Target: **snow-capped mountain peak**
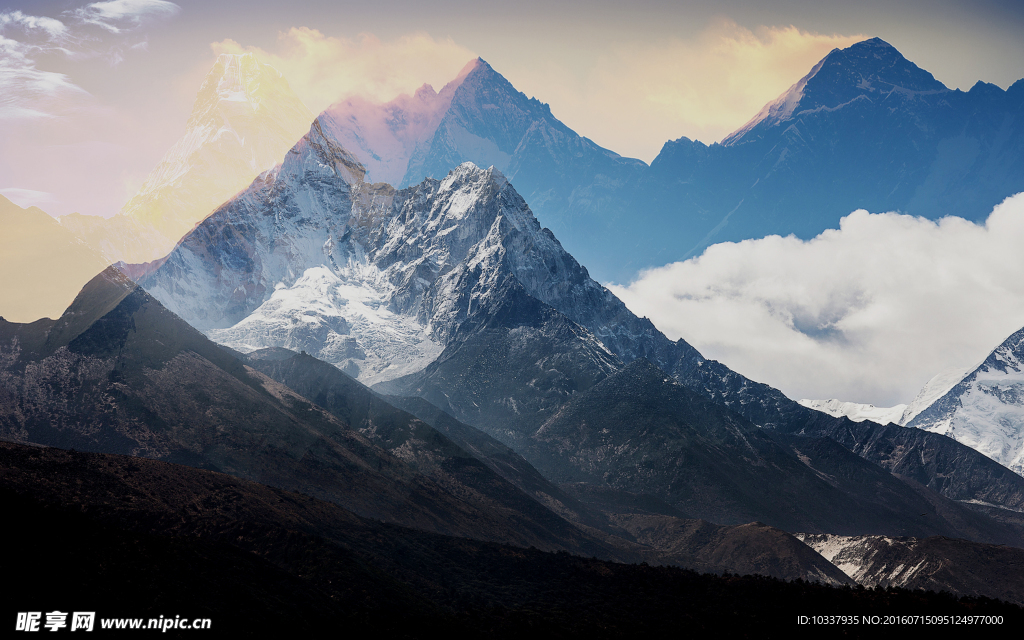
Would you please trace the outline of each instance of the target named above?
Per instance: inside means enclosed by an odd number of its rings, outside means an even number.
[[[821,69],[828,59],[824,58],[815,65],[808,74],[792,86],[775,100],[765,105],[753,118],[740,128],[722,140],[722,144],[727,146],[738,143],[746,134],[759,125],[770,126],[790,118],[800,105],[807,84]]]
[[[417,371],[431,362],[491,288],[479,285],[466,296],[452,289],[459,278],[492,283],[513,275],[515,270],[538,271],[527,263],[544,259],[542,253],[562,250],[548,233],[544,233],[526,205],[499,170],[463,163],[441,181],[427,180],[417,186],[397,192],[388,185],[364,183],[362,165],[322,129],[318,120],[280,165],[218,211],[182,243],[160,270],[145,282],[148,289],[174,311],[218,341],[245,351],[274,346],[306,350],[371,384]],[[525,257],[505,248],[508,243],[534,248]]]
[[[983,362],[963,376],[906,424],[910,426],[944,434],[979,451],[1019,474],[1024,475],[1024,328],[1009,337],[988,355]]]
[[[1024,328],[1009,337],[980,363],[970,368],[952,368],[937,375],[928,382],[910,404],[886,408],[836,400],[800,400],[801,405],[838,417],[845,416],[855,421],[869,420],[882,424],[893,423],[912,428],[918,428],[947,436],[976,450],[1019,474],[1024,476]]]
[[[367,181],[400,185],[415,154],[421,153],[447,113],[457,90],[468,76],[485,62],[478,58],[467,63],[456,77],[437,92],[428,84],[421,85],[412,95],[403,94],[386,103],[378,103],[359,96],[353,96],[332,105],[318,117],[323,129],[340,144],[356,155],[367,169]]]
[[[294,93],[280,72],[249,54],[221,54],[207,75],[195,101],[183,135],[168,151],[146,179],[142,187],[122,208],[118,214],[108,219],[92,216],[69,216],[65,225],[91,245],[100,248],[107,260],[143,263],[162,258],[174,247],[178,240],[219,205],[246,187],[261,173],[273,167],[309,128],[313,116]]]
[[[893,47],[878,37],[854,44],[845,49],[835,49],[815,65],[810,72],[775,100],[768,104],[750,121],[721,141],[726,146],[739,144],[752,136],[756,137],[763,131],[790,121],[804,113],[836,110],[864,99],[875,101],[884,99],[893,92],[911,98],[917,94],[927,94],[950,91],[929,73],[909,61]]]

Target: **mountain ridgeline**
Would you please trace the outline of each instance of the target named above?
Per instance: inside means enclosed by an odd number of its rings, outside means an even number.
[[[1006,90],[980,81],[969,91],[951,90],[877,37],[828,54],[810,72],[733,134],[711,145],[685,138],[667,142],[651,164],[618,156],[570,130],[543,103],[522,94],[483,60],[475,60],[437,94],[428,86],[381,106],[353,99],[336,104],[318,117],[326,130],[369,169],[368,179],[409,187],[428,177],[440,179],[464,161],[497,168],[515,184],[543,225],[551,229],[569,251],[600,281],[627,281],[641,269],[699,255],[709,244],[780,234],[809,238],[838,225],[840,218],[860,208],[873,212],[896,211],[935,219],[952,214],[974,221],[983,220],[998,202],[1024,189],[1024,80]]]
[[[685,247],[686,256],[698,255],[709,244],[777,234],[810,238],[828,228],[838,228],[839,218],[859,208],[874,212],[894,211],[936,219],[950,214],[980,222],[1000,201],[1024,188],[1024,80],[1006,90],[980,81],[969,91],[951,90],[905,58],[890,45],[876,38],[828,54],[811,72],[739,130],[711,147],[685,138],[666,144],[643,181],[651,213],[650,226],[681,229],[673,238]]]

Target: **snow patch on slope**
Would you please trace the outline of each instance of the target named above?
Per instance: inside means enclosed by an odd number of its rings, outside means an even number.
[[[871,404],[864,404],[852,402],[845,402],[837,399],[819,400],[802,399],[797,402],[803,406],[826,413],[835,417],[847,417],[856,422],[861,422],[867,420],[885,425],[891,423],[899,424],[908,405],[900,404],[890,407],[876,407]]]
[[[859,584],[869,587],[907,586],[922,570],[928,570],[928,558],[921,557],[919,561],[913,564],[893,560],[894,557],[912,559],[917,555],[914,551],[918,541],[914,538],[895,538],[884,536],[845,536],[830,534],[814,534],[796,533],[795,536],[813,549]]]
[[[316,357],[330,363],[368,385],[402,376],[420,370],[439,356],[444,347],[429,337],[429,328],[410,316],[393,312],[387,307],[396,289],[378,268],[365,263],[350,262],[336,274],[327,265],[310,268],[290,286],[279,283],[270,298],[238,324],[226,329],[212,330],[208,334],[211,339],[244,352],[270,347],[282,347],[294,350],[309,350]]]
[[[968,368],[954,367],[942,372],[933,377],[923,388],[907,408],[900,424],[906,425],[924,410],[930,406],[937,400],[946,394],[977,366]]]

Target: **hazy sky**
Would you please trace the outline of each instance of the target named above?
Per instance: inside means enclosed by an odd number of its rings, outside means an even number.
[[[673,0],[638,2],[485,2],[475,1],[341,3],[325,0],[312,2],[116,0],[96,2],[35,0],[0,4],[0,191],[22,205],[35,204],[57,216],[74,211],[110,216],[131,196],[167,148],[181,135],[195,95],[217,52],[251,50],[281,69],[313,113],[354,92],[384,100],[428,82],[439,88],[473,56],[481,56],[520,90],[551,105],[554,114],[574,130],[623,155],[652,160],[666,140],[686,136],[712,143],[740,126],[832,49],[868,36],[880,36],[951,87],[969,88],[979,78],[1005,87],[1024,74],[1024,11],[1016,1],[951,2],[939,0],[850,2],[811,0],[684,2]]]

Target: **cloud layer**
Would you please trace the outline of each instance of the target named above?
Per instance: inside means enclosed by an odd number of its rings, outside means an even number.
[[[829,230],[806,242],[790,235],[714,245],[700,257],[645,272],[631,285],[609,287],[637,314],[647,316],[670,337],[685,339],[708,357],[718,360],[751,378],[777,387],[793,398],[835,398],[884,406],[911,401],[924,383],[943,370],[977,363],[1009,335],[1024,325],[1024,241],[1024,194],[1018,194],[996,207],[983,226],[953,217],[932,221],[893,213],[871,214],[861,209],[842,219],[840,229]]]
[[[0,12],[0,121],[48,118],[66,114],[91,96],[64,74],[40,69],[37,62],[41,54],[55,53],[79,60],[97,56],[104,57],[114,64],[122,62],[124,49],[146,48],[146,40],[130,43],[106,41],[89,33],[97,28],[110,34],[124,34],[140,27],[144,22],[177,14],[181,10],[176,4],[162,0],[109,0],[88,4],[63,14],[71,26],[57,18],[30,15],[18,10]]]
[[[15,202],[40,206],[55,216],[78,211],[89,214],[112,215],[135,190],[124,194],[122,184],[144,177],[155,155],[146,146],[150,139],[159,136],[167,126],[152,112],[132,115],[82,87],[89,86],[110,92],[115,83],[96,82],[95,69],[107,74],[130,54],[146,48],[146,25],[179,13],[178,5],[162,0],[110,0],[79,5],[52,16],[34,16],[19,10],[0,10],[0,175],[5,180],[0,186]],[[122,84],[130,88],[135,84],[128,80]],[[91,70],[94,74],[91,83],[87,80]],[[174,122],[176,135],[181,123]],[[141,167],[138,158],[146,159]]]

